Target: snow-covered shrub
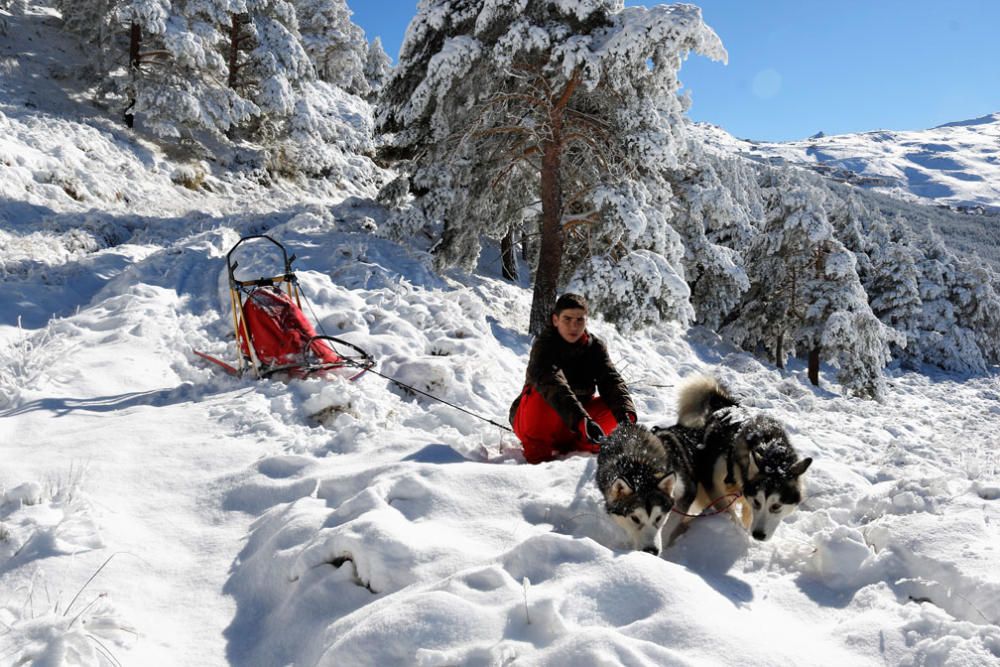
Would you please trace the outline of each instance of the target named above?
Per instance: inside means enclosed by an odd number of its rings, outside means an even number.
[[[0,607],[0,625],[6,630],[0,637],[0,655],[12,665],[60,665],[68,667],[113,667],[123,664],[115,653],[115,648],[127,649],[138,635],[136,629],[122,617],[107,593],[85,594],[89,579],[71,600],[55,600],[51,607],[36,615],[31,604],[19,604]],[[95,578],[111,560],[112,556],[94,572]],[[32,599],[34,591],[28,591],[27,598]]]
[[[29,332],[23,330],[4,344],[0,344],[0,407],[9,407],[15,404],[22,391],[31,387],[43,376],[53,361],[65,353],[59,336],[53,334],[51,326],[47,326],[39,331]]]
[[[172,182],[192,190],[197,190],[201,188],[204,183],[208,173],[208,168],[206,164],[202,163],[196,163],[194,164],[184,164],[176,166],[170,176]]]

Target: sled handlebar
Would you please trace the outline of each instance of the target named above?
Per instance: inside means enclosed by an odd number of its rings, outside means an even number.
[[[293,276],[292,269],[292,263],[296,258],[294,253],[290,258],[285,247],[269,235],[262,234],[247,236],[242,238],[231,248],[226,257],[228,271],[231,284],[238,284],[243,285],[254,284],[255,281],[236,281],[235,272],[238,266],[238,262],[233,260],[233,254],[244,242],[259,239],[265,239],[276,246],[281,251],[284,265],[284,276],[277,278],[261,278],[256,282],[263,281],[272,281],[281,278],[285,280],[289,280],[289,276]]]
[[[297,277],[293,274],[287,274],[282,276],[264,277],[253,280],[232,280],[233,285],[241,287],[247,286],[272,287],[276,284],[286,282],[293,283],[297,283]],[[238,264],[233,266],[234,271]]]

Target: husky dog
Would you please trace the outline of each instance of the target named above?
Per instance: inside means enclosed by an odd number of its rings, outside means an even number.
[[[663,441],[643,426],[625,423],[618,427],[602,444],[597,463],[596,482],[605,499],[606,510],[614,521],[628,534],[635,549],[656,555],[662,550],[664,526],[673,515],[671,511],[676,501],[687,507],[698,491],[688,450]]]
[[[742,523],[754,539],[762,541],[770,539],[783,518],[794,510],[801,501],[804,487],[802,477],[812,462],[811,458],[800,459],[781,423],[769,416],[753,413],[741,407],[724,386],[712,377],[697,376],[684,384],[679,392],[678,425],[670,428],[693,434],[702,433],[701,442],[691,451],[700,498],[702,493],[705,506],[715,504],[721,510],[732,493],[741,493]],[[695,434],[687,442],[698,439]]]

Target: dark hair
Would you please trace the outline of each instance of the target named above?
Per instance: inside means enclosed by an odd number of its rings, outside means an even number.
[[[557,317],[562,311],[570,309],[582,309],[585,311],[589,311],[586,299],[581,295],[573,293],[565,293],[557,299],[553,312]]]

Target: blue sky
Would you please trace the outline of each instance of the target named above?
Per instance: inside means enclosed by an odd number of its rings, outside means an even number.
[[[716,123],[741,139],[786,140],[806,137],[819,131],[832,134],[880,129],[914,130],[1000,111],[1000,0],[700,0],[704,18],[721,37],[731,57],[727,66],[693,56],[686,62],[679,76],[693,97],[692,119]],[[377,34],[394,60],[417,3],[413,0],[348,0],[356,21],[371,39]],[[655,4],[626,0],[626,5]]]

